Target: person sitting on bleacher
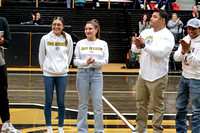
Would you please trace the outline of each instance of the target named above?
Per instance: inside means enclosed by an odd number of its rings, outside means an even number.
[[[183,37],[183,28],[184,26],[181,20],[180,21],[180,17],[178,17],[177,13],[172,13],[172,17],[171,18],[168,22],[167,24],[167,28],[170,30],[174,37],[176,45],[177,44],[178,44],[180,39],[184,38]]]
[[[78,8],[82,8],[80,9],[84,8],[85,0],[75,0],[75,7]]]
[[[149,6],[150,6],[152,10],[159,10],[157,9],[166,10],[164,9],[171,10],[172,9],[172,5],[171,0],[150,0],[149,2]]]
[[[172,4],[171,0],[163,0],[163,4],[161,8],[159,9],[166,10],[164,9],[171,10],[172,10]],[[165,1],[165,2],[164,3],[164,1]]]
[[[140,7],[140,9],[144,9],[144,0],[133,0],[133,9],[138,9],[136,8]],[[146,6],[149,11],[151,9],[148,3],[148,0],[146,0],[146,5],[148,6]]]
[[[150,19],[148,14],[144,13],[141,17],[141,21],[139,21],[139,35],[143,30],[147,29],[150,29]]]
[[[41,16],[39,12],[34,13],[36,14],[32,14],[33,21],[32,19],[30,22],[31,24],[36,25],[43,25],[44,24],[44,20],[45,19],[41,18]]]
[[[199,6],[195,5],[192,7],[193,11],[193,12],[189,14],[189,19],[195,18],[199,19],[199,14],[198,7]]]

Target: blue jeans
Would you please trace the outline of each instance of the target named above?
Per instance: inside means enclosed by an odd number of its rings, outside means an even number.
[[[104,133],[103,124],[103,109],[102,100],[103,82],[103,78],[101,69],[97,68],[86,69],[80,68],[82,69],[78,69],[77,75],[77,79],[76,83],[78,91],[79,103],[78,112],[77,123],[78,133],[88,133],[87,113],[88,108],[89,92],[90,90],[91,92],[93,106],[94,116],[94,123],[95,133]]]
[[[59,118],[58,125],[59,127],[63,127],[65,112],[65,102],[64,104],[65,98],[65,93],[67,82],[67,76],[57,77],[50,77],[44,76],[45,95],[45,103],[44,112],[47,126],[51,126],[51,107],[53,99],[54,87],[55,85],[56,89],[56,95],[58,107],[58,120]]]
[[[178,91],[178,95],[176,100],[176,104],[177,112],[175,119],[176,123],[176,132],[179,133],[187,133],[187,125],[186,121],[187,119],[187,115],[189,99],[191,99],[191,107],[192,117],[190,121],[190,122],[192,129],[192,133],[200,133],[200,80],[190,79],[188,79],[182,76],[179,84]]]

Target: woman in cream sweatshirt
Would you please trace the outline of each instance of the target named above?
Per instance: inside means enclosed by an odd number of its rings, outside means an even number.
[[[47,133],[51,133],[53,132],[51,124],[51,107],[53,99],[54,85],[56,88],[56,93],[58,108],[58,133],[64,133],[63,129],[63,125],[65,113],[65,93],[67,82],[67,74],[69,70],[68,69],[72,58],[73,50],[73,43],[70,35],[63,31],[64,27],[64,22],[63,18],[59,17],[55,17],[52,22],[51,27],[52,25],[52,30],[48,34],[43,36],[40,43],[39,52],[39,60],[40,66],[42,69],[44,77],[45,95],[45,106],[44,110],[47,128]]]

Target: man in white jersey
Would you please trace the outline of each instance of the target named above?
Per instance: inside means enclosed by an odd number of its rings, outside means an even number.
[[[164,112],[164,89],[166,88],[168,80],[168,68],[169,56],[175,44],[173,35],[166,27],[166,23],[168,19],[168,15],[165,11],[161,10],[156,10],[158,11],[154,11],[150,20],[151,29],[147,29],[141,32],[140,37],[134,37],[132,40],[132,52],[139,52],[141,49],[140,69],[136,87],[136,98],[137,106],[136,129],[136,133],[147,133],[148,108],[150,99],[151,99],[152,103],[153,116],[152,121],[153,133],[162,133],[163,131],[162,123]]]
[[[175,53],[174,56],[174,60],[177,61],[182,61],[182,68],[183,70],[182,75],[178,88],[178,95],[176,101],[176,105],[177,113],[175,118],[176,122],[176,133],[187,133],[187,115],[189,99],[191,99],[191,110],[192,116],[190,122],[191,127],[192,129],[192,133],[200,133],[200,23],[199,19],[195,18],[191,19],[187,22],[187,29],[188,35],[178,42],[181,44],[178,49]]]

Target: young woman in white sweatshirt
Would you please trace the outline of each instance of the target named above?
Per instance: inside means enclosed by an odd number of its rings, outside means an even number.
[[[70,35],[63,31],[64,27],[64,19],[60,17],[55,17],[52,22],[51,27],[52,25],[52,30],[48,34],[43,36],[40,42],[39,53],[39,60],[40,66],[42,69],[44,78],[45,94],[45,103],[44,112],[46,121],[47,129],[47,133],[53,133],[53,132],[51,124],[51,107],[53,99],[54,85],[56,88],[56,93],[58,108],[58,133],[64,133],[63,129],[63,125],[65,113],[65,93],[67,82],[67,75],[73,52],[73,43]]]
[[[108,63],[108,56],[109,58],[108,50],[108,46],[106,42],[102,40],[98,39],[100,38],[100,28],[99,24],[97,20],[93,19],[93,20],[86,22],[85,29],[85,34],[87,38],[82,40],[77,43],[75,50],[75,56],[74,63],[78,68],[76,83],[76,84],[78,91],[79,102],[78,113],[77,123],[78,133],[88,133],[87,113],[88,107],[89,91],[91,91],[91,93],[93,104],[94,118],[95,122],[94,123],[95,133],[104,133],[103,124],[103,107],[102,103],[103,81],[103,77],[101,68]]]

